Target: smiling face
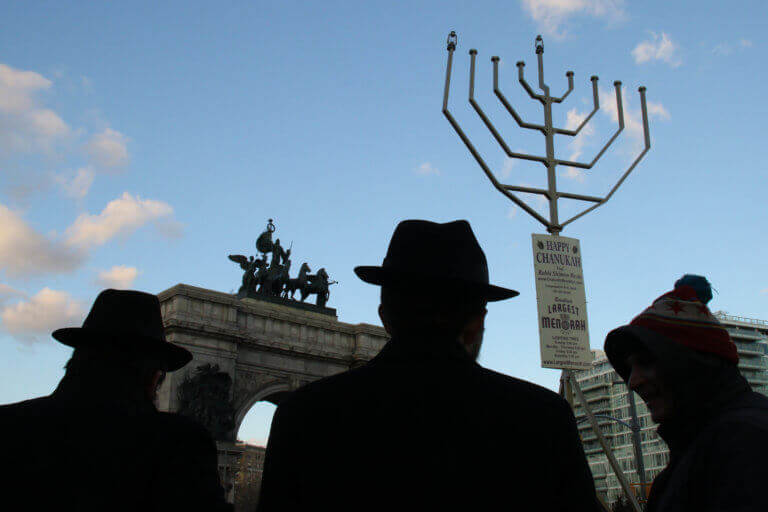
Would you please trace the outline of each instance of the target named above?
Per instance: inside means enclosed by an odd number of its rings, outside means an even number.
[[[657,360],[647,351],[633,352],[626,360],[630,370],[628,385],[631,390],[639,394],[646,404],[651,414],[653,421],[660,424],[669,419],[673,410],[673,398],[671,390],[662,377]]]

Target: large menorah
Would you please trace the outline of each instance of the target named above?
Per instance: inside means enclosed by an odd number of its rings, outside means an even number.
[[[493,56],[493,90],[503,106],[521,128],[540,131],[546,138],[546,157],[513,152],[474,98],[475,68],[477,50],[470,49],[469,102],[508,157],[539,162],[547,168],[547,189],[501,184],[448,109],[448,103],[453,56],[457,43],[456,32],[450,32],[447,42],[448,58],[442,111],[496,189],[506,196],[545,226],[548,232],[557,237],[565,226],[607,202],[644,156],[650,148],[650,140],[645,93],[645,87],[639,87],[645,147],[605,197],[600,197],[557,191],[556,169],[558,165],[582,169],[591,169],[603,155],[623,130],[625,126],[621,87],[621,81],[614,81],[616,100],[618,128],[603,147],[589,163],[571,161],[555,158],[554,135],[577,136],[599,109],[598,76],[591,76],[593,103],[593,109],[574,130],[553,127],[552,105],[563,101],[574,89],[574,72],[567,71],[568,90],[560,97],[551,96],[549,87],[544,81],[543,57],[544,49],[543,41],[540,35],[536,37],[535,48],[538,64],[538,86],[544,94],[537,94],[524,78],[524,61],[517,62],[519,82],[531,98],[540,102],[544,109],[544,125],[525,122],[508,101],[499,88],[499,56]],[[571,390],[575,390],[595,434],[625,494],[636,511],[640,512],[641,508],[630,488],[629,482],[601,432],[595,415],[592,411],[575,377],[570,370],[564,369],[561,378],[564,392],[572,404]],[[640,436],[640,428],[631,391],[628,390],[631,405],[633,440],[638,475],[644,488],[645,478]],[[572,199],[595,203],[561,224],[558,215],[558,202],[560,198]],[[514,192],[532,193],[544,196],[549,201],[549,219],[545,218],[514,194]]]
[[[476,49],[469,50],[470,61],[469,102],[508,157],[539,162],[546,166],[548,187],[543,189],[500,183],[448,109],[448,103],[453,55],[457,45],[456,32],[451,32],[447,40],[448,59],[442,111],[494,186],[498,190],[544,225],[551,234],[556,235],[568,224],[607,202],[651,147],[645,93],[645,87],[639,87],[645,147],[605,197],[590,196],[557,191],[556,169],[558,165],[582,169],[591,169],[625,128],[621,86],[621,81],[614,81],[617,109],[618,128],[605,145],[589,163],[577,162],[555,158],[554,135],[564,135],[576,137],[599,109],[598,76],[592,76],[593,109],[574,130],[554,127],[552,119],[552,105],[563,101],[574,89],[574,74],[571,70],[566,73],[569,88],[561,97],[550,96],[550,88],[544,81],[543,57],[544,49],[542,37],[537,35],[535,44],[538,66],[538,85],[544,94],[536,94],[524,77],[524,61],[517,62],[519,82],[531,98],[540,102],[544,109],[544,125],[525,122],[511,105],[499,88],[499,56],[493,56],[493,90],[501,103],[521,128],[540,131],[546,138],[546,157],[513,152],[486,115],[474,97]],[[561,224],[558,215],[558,202],[560,198],[572,199],[596,203]],[[514,194],[515,191],[545,196],[549,203],[549,219],[545,218]]]

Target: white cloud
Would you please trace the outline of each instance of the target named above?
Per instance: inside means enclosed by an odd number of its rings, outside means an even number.
[[[33,192],[40,192],[57,183],[69,197],[80,199],[85,196],[98,173],[119,171],[129,163],[128,137],[114,129],[106,128],[84,140],[86,129],[72,128],[53,110],[46,105],[46,96],[53,88],[53,82],[37,72],[17,69],[0,63],[0,158],[18,158],[19,167],[7,166],[2,170],[7,171],[6,189],[15,197],[21,199]],[[52,163],[52,156],[59,160],[63,156],[70,157],[74,155],[85,161],[77,165],[79,169],[74,173],[54,173],[44,169]],[[84,92],[91,88],[90,80],[84,76],[80,77]]]
[[[502,165],[501,173],[501,177],[505,179],[511,175],[512,169],[518,164],[518,159],[506,157]]]
[[[761,290],[761,293],[766,294],[768,294],[768,288],[765,288]]]
[[[671,116],[664,106],[660,103],[655,102],[647,101],[647,109],[649,117],[655,117],[662,120],[670,120]]]
[[[121,133],[107,127],[103,132],[93,135],[86,146],[86,149],[89,155],[101,168],[108,169],[113,169],[125,166],[128,162],[127,137]]]
[[[641,151],[644,145],[644,134],[641,109],[633,107],[639,99],[636,95],[628,97],[626,88],[622,88],[625,127],[623,134],[627,137],[628,148],[633,154]],[[571,141],[570,146],[571,153],[569,157],[571,161],[584,161],[589,162],[594,156],[590,154],[583,158],[584,149],[595,139],[597,132],[589,122],[576,137]],[[602,113],[611,119],[613,123],[618,123],[618,113],[614,89],[601,89],[599,91],[600,104]],[[660,102],[647,101],[646,105],[649,119],[670,120],[671,116],[667,109]],[[586,114],[574,108],[567,113],[566,122],[566,129],[574,130],[585,118]],[[564,166],[562,176],[580,181],[585,180],[585,174],[581,169]],[[615,130],[616,124],[610,130]],[[606,141],[601,141],[602,145]]]
[[[585,173],[581,169],[573,167],[564,167],[564,171],[562,175],[567,178],[577,180],[575,181],[583,182],[585,179]]]
[[[76,199],[82,199],[87,195],[94,180],[95,173],[93,167],[87,166],[80,168],[73,173],[58,174],[54,178],[66,195]]]
[[[2,307],[7,301],[18,298],[27,298],[27,294],[20,290],[14,288],[6,284],[0,283],[0,307]]]
[[[666,63],[672,67],[679,67],[683,62],[679,56],[679,47],[676,43],[672,41],[666,33],[662,33],[660,37],[657,33],[650,32],[650,39],[641,42],[633,49],[631,53],[637,64],[642,64],[654,60],[660,60]]]
[[[31,227],[17,214],[0,203],[0,262],[0,267],[7,275],[15,277],[26,277],[48,272],[56,273],[69,272],[75,269],[84,259],[84,253],[53,240],[49,239],[37,232]]]
[[[628,137],[633,151],[637,151],[644,146],[644,133],[642,121],[642,114],[640,108],[634,108],[635,101],[640,101],[635,95],[628,95],[626,88],[622,88],[622,94],[624,110],[625,129],[624,132]],[[599,89],[601,110],[616,123],[618,122],[618,114],[615,95],[615,90],[605,89]],[[661,120],[670,120],[671,116],[667,110],[661,103],[657,102],[647,101],[647,108],[649,120],[655,118]]]
[[[73,299],[67,292],[52,290],[46,287],[28,300],[4,307],[0,311],[0,317],[3,329],[20,341],[27,343],[32,343],[40,341],[49,335],[54,330],[62,327],[79,326],[85,315],[85,310],[82,303]]]
[[[26,152],[40,150],[48,152],[57,141],[70,134],[70,128],[55,112],[42,106],[36,97],[42,92],[51,88],[52,82],[41,75],[31,71],[18,70],[4,64],[0,64],[0,149],[7,151],[21,151]]]
[[[725,43],[719,43],[713,48],[712,53],[718,56],[728,56],[733,52],[733,48],[729,44]]]
[[[52,82],[41,75],[31,71],[23,71],[14,69],[4,64],[0,64],[0,89],[4,94],[0,95],[0,111],[20,113],[27,111],[34,107],[33,94],[41,90],[45,90],[51,88]]]
[[[596,133],[592,124],[588,123],[582,129],[577,136],[572,139],[569,145],[571,150],[569,160],[576,161],[582,156],[584,148],[588,141]],[[588,114],[585,112],[579,112],[575,107],[567,112],[566,119],[566,129],[571,130],[575,130],[586,118]],[[584,172],[580,169],[566,166],[564,174],[566,177],[580,181],[585,180]]]
[[[436,168],[432,166],[431,162],[424,162],[415,169],[415,173],[422,175],[441,175],[440,171]]]
[[[545,33],[558,38],[563,38],[566,34],[564,26],[570,18],[577,16],[588,16],[612,22],[620,21],[626,18],[623,0],[522,0],[522,7]]]
[[[129,289],[132,285],[139,273],[137,268],[123,265],[112,266],[109,270],[100,271],[97,279],[97,283],[104,288]]]
[[[519,207],[517,206],[511,206],[508,211],[507,214],[507,218],[511,220],[515,218],[517,215]]]
[[[732,45],[728,43],[719,43],[712,48],[712,53],[717,56],[729,56],[734,52],[736,48],[743,50],[747,48],[751,48],[753,45],[752,41],[747,39],[741,38],[737,44],[738,45]]]
[[[106,243],[116,236],[126,236],[148,223],[153,223],[163,237],[173,238],[181,235],[181,224],[173,218],[173,208],[165,202],[137,197],[126,192],[121,197],[109,202],[101,213],[94,215],[82,214],[67,228],[62,239],[42,235],[25,222],[19,214],[0,203],[0,270],[12,277],[28,277],[48,273],[64,273],[74,271],[85,259],[89,249]]]
[[[165,202],[132,196],[129,192],[125,192],[120,198],[110,201],[101,213],[96,215],[82,214],[75,221],[65,232],[65,238],[68,245],[81,248],[87,248],[102,245],[118,235],[128,235],[149,222],[167,221],[173,214],[173,208]]]

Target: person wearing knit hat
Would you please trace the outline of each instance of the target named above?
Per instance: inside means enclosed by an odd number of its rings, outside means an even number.
[[[654,481],[645,512],[726,511],[768,511],[768,495],[759,489],[768,478],[768,467],[763,461],[768,459],[768,398],[753,391],[738,369],[739,354],[727,330],[711,313],[707,305],[712,297],[711,286],[705,277],[687,274],[676,282],[673,290],[662,295],[627,325],[612,330],[606,337],[604,348],[609,361],[620,376],[646,403],[653,421],[659,424],[657,431],[670,449],[670,462]]]

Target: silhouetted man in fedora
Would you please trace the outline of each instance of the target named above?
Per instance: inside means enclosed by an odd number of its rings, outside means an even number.
[[[97,298],[82,327],[58,329],[52,335],[60,342],[75,348],[64,377],[52,395],[0,407],[0,449],[4,478],[0,479],[0,508],[7,510],[131,510],[229,510],[218,478],[216,448],[208,431],[196,423],[178,415],[158,412],[154,404],[156,392],[166,372],[177,370],[193,359],[190,352],[165,340],[159,302],[156,296],[136,291],[105,290]]]
[[[382,286],[379,315],[391,339],[377,356],[365,366],[306,385],[277,407],[267,447],[259,510],[452,510],[458,507],[467,510],[595,511],[598,507],[592,478],[577,431],[574,417],[566,401],[553,392],[539,386],[485,369],[475,362],[481,346],[487,302],[515,297],[519,292],[489,284],[486,258],[466,220],[442,224],[410,219],[397,225],[382,267],[362,266],[354,270],[363,281]]]

